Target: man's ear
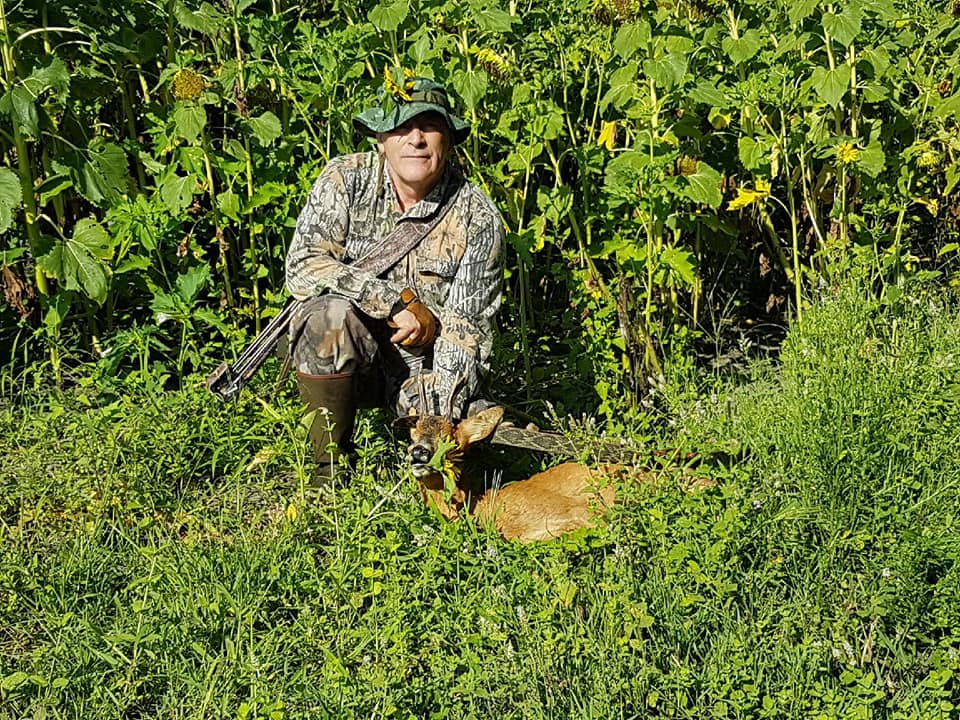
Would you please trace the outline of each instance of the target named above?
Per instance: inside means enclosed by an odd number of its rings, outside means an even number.
[[[458,424],[454,432],[454,438],[460,448],[465,448],[489,437],[496,429],[502,419],[504,412],[504,408],[500,406],[493,406],[465,419]]]

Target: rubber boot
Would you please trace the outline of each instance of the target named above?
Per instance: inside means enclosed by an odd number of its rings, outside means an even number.
[[[301,398],[309,411],[316,411],[309,433],[313,451],[313,458],[316,465],[315,477],[319,483],[331,479],[338,473],[341,460],[345,460],[349,452],[356,411],[356,404],[352,373],[313,375],[297,371],[297,377]]]

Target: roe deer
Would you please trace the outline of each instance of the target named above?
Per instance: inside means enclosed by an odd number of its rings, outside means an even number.
[[[419,484],[421,497],[426,504],[435,506],[446,520],[456,520],[463,514],[470,514],[482,524],[492,523],[504,538],[526,542],[551,539],[580,528],[591,526],[615,500],[615,479],[626,470],[621,466],[608,465],[594,471],[583,464],[568,462],[497,489],[472,493],[470,482],[461,477],[459,464],[465,451],[473,444],[489,437],[501,421],[504,409],[498,406],[483,410],[455,425],[447,418],[431,415],[401,417],[394,424],[395,428],[410,428],[411,442],[408,453],[411,469]]]

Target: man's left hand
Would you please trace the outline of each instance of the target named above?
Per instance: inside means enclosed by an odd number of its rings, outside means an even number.
[[[423,347],[428,346],[435,340],[437,321],[431,311],[418,299],[414,299],[402,310],[392,317],[388,324],[397,331],[390,338],[391,342],[398,343],[406,347]]]

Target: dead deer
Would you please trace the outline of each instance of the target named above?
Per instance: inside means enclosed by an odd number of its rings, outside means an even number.
[[[551,539],[580,528],[592,526],[615,501],[615,481],[625,468],[610,465],[593,470],[583,464],[568,462],[500,488],[473,493],[470,482],[460,474],[460,464],[463,455],[470,446],[490,436],[502,420],[504,409],[498,406],[483,410],[455,425],[447,418],[435,415],[401,417],[393,424],[396,428],[410,428],[411,443],[408,449],[408,458],[413,475],[418,481],[421,497],[426,504],[436,507],[445,519],[455,520],[468,513],[482,525],[493,524],[504,538],[523,542]]]

